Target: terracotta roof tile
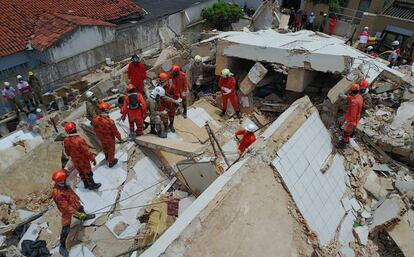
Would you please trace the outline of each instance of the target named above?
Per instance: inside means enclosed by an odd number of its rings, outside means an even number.
[[[144,13],[142,9],[129,0],[72,0],[68,1],[54,0],[1,0],[0,25],[0,56],[4,56],[13,54],[17,52],[25,50],[29,40],[32,40],[32,44],[35,49],[42,51],[56,42],[66,33],[70,32],[78,26],[113,26],[112,22],[125,17]]]

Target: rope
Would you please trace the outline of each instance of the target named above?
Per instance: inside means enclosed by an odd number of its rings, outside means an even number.
[[[146,207],[153,205],[155,205],[161,203],[168,203],[169,201],[165,200],[167,201],[163,201],[155,202],[147,204],[134,206],[130,207],[122,208],[116,210],[113,212],[118,212],[123,210],[127,210],[139,208]],[[99,212],[95,212],[92,214],[105,214],[111,212],[111,210],[107,211]],[[181,200],[183,198],[177,198],[179,199],[175,199],[177,200]]]

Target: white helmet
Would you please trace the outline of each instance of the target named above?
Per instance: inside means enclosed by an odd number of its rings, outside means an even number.
[[[226,68],[221,71],[221,76],[223,77],[227,77],[225,78],[232,76],[233,75],[230,71],[230,70]]]
[[[373,46],[368,46],[367,49],[367,51],[372,51],[373,50]]]
[[[39,108],[37,108],[36,111],[37,113],[41,113],[43,111]]]
[[[195,61],[198,62],[202,62],[202,57],[200,55],[196,55],[194,58]]]
[[[85,96],[88,98],[92,97],[94,94],[93,92],[88,90],[88,91],[85,92]]]
[[[17,75],[17,78],[18,80],[23,78],[21,75]]]
[[[314,12],[311,12],[311,15],[314,15]]]
[[[258,128],[255,124],[251,123],[249,123],[245,128],[245,130],[249,132],[254,133]]]
[[[165,96],[165,91],[163,87],[158,86],[156,87],[152,90],[151,95],[152,98],[161,97]]]
[[[392,46],[398,46],[400,44],[399,41],[393,41],[392,44]]]
[[[4,86],[8,87],[9,85],[10,87],[10,83],[6,81],[5,83],[4,81]]]
[[[363,29],[367,31],[369,28],[367,27],[363,27],[365,28]]]

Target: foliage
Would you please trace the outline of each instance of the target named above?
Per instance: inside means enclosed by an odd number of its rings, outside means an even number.
[[[212,27],[219,30],[223,30],[229,27],[232,23],[236,22],[241,18],[242,18],[244,14],[242,9],[235,4],[227,4],[222,0],[218,0],[218,2],[207,8],[204,8],[201,13],[203,19],[206,19],[207,23]]]
[[[345,0],[305,0],[308,2],[315,4],[326,4],[328,5],[331,12],[337,12],[339,11],[341,7],[345,6],[346,2]]]

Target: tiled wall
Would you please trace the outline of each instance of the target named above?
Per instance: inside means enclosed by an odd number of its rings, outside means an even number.
[[[345,180],[347,177],[343,164],[343,156],[336,154],[330,168],[324,174],[319,170],[331,152],[333,147],[329,133],[323,124],[317,112],[311,115],[292,137],[283,146],[277,153],[277,157],[273,160],[272,165],[279,172],[292,195],[300,211],[306,220],[311,229],[315,231],[318,235],[322,246],[334,238],[335,232],[345,212],[340,201],[345,192],[346,188]]]

